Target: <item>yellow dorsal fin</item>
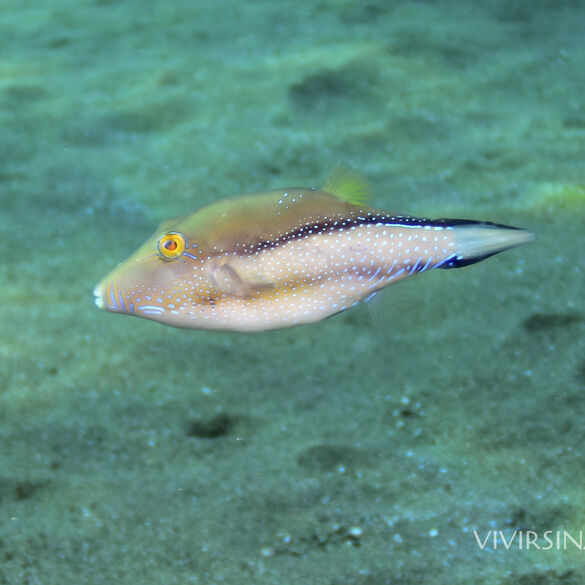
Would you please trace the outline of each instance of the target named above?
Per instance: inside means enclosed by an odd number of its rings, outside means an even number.
[[[348,166],[343,164],[338,164],[330,171],[322,190],[353,204],[362,204],[367,202],[371,195],[371,185],[359,172]]]

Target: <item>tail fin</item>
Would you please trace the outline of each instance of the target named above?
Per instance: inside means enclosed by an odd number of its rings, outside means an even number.
[[[527,230],[499,224],[469,220],[453,220],[439,219],[433,224],[449,226],[454,230],[458,251],[456,256],[444,264],[439,268],[460,268],[481,261],[493,255],[506,250],[532,241],[535,237],[533,233]]]

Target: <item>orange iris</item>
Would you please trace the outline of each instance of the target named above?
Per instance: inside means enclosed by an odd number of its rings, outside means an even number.
[[[176,232],[171,232],[160,237],[157,243],[157,249],[159,254],[165,259],[175,259],[182,255],[188,245],[185,236]]]

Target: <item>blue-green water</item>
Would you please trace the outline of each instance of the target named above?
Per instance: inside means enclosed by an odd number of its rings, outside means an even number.
[[[541,547],[545,531],[585,532],[584,458],[585,312],[583,308],[585,232],[585,4],[579,0],[465,2],[383,1],[214,2],[62,1],[40,2],[4,0],[0,9],[0,184],[2,247],[0,294],[0,584],[305,584],[309,585],[448,584],[578,584],[585,579],[583,552],[573,545],[547,550],[478,546],[491,529],[511,539],[515,531],[536,531]],[[176,330],[100,311],[93,304],[92,285],[140,244],[163,218],[187,213],[223,196],[292,185],[318,186],[340,160],[362,170],[376,188],[376,207],[432,217],[468,217],[518,225],[536,231],[538,241],[467,269],[424,274],[369,311],[362,307],[313,326],[255,335]]]

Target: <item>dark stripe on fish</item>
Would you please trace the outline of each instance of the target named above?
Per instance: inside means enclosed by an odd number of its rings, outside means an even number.
[[[278,236],[270,240],[262,240],[255,244],[244,243],[240,244],[241,248],[233,251],[222,250],[223,253],[252,254],[261,249],[273,249],[279,246],[308,235],[339,231],[348,228],[380,224],[396,227],[402,226],[409,227],[434,227],[449,228],[447,224],[437,223],[430,219],[411,216],[390,216],[383,214],[366,214],[351,218],[340,217],[336,219],[327,217],[316,223],[309,223],[294,230]]]

